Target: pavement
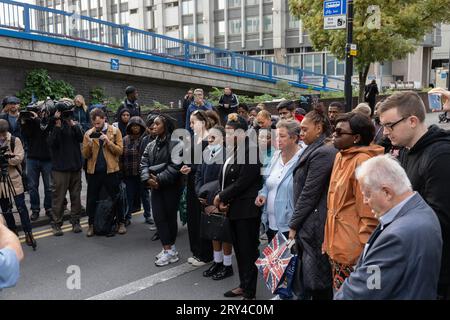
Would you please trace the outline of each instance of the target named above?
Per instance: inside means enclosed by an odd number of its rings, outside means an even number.
[[[72,233],[67,221],[63,227],[66,231],[63,237],[53,237],[48,226],[35,229],[37,244],[37,251],[33,251],[30,247],[23,245],[25,257],[21,264],[21,278],[15,287],[0,291],[0,300],[143,300],[224,300],[223,293],[238,286],[239,282],[236,261],[233,261],[234,276],[220,281],[205,278],[201,275],[211,264],[195,268],[186,262],[190,256],[187,227],[180,224],[176,245],[180,256],[179,262],[163,267],[154,266],[155,256],[161,251],[161,242],[150,240],[155,231],[149,231],[149,225],[145,224],[141,213],[135,213],[126,234],[109,238],[97,236],[86,238],[87,223],[86,218],[82,219],[83,233],[77,234]],[[260,278],[256,298],[260,300],[269,300],[272,296]],[[78,275],[79,282],[73,278]],[[238,297],[227,301],[239,300]]]

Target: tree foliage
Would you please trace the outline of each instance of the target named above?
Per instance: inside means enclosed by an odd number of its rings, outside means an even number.
[[[354,65],[359,74],[359,79],[363,86],[371,63],[389,61],[406,58],[407,54],[415,51],[417,44],[421,42],[426,34],[430,32],[437,23],[450,21],[450,0],[354,0],[354,9],[353,43],[357,45],[358,54],[354,60]],[[328,50],[339,59],[345,59],[346,30],[323,30],[323,0],[289,0],[289,8],[292,14],[301,19],[315,50]],[[368,17],[367,8],[371,5],[378,5],[381,10],[381,28],[377,30],[369,30],[365,24]]]
[[[74,98],[75,89],[68,83],[64,81],[60,80],[53,80],[45,69],[34,69],[27,75],[24,89],[20,91],[17,95],[21,100],[21,104],[25,105],[29,104],[32,100],[33,95],[38,101],[43,100],[50,96],[53,99],[60,99],[64,97],[70,98]]]

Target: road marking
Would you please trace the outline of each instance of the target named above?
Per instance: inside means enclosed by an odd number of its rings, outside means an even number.
[[[150,276],[130,283],[125,285],[100,294],[86,299],[87,300],[119,300],[143,290],[147,289],[158,284],[162,283],[187,273],[191,272],[197,269],[199,267],[195,267],[188,263],[183,264],[175,267],[155,274]]]
[[[39,239],[47,237],[53,235],[53,233],[52,228],[48,228],[37,232],[33,232],[33,235],[35,239]],[[80,219],[80,226],[83,228],[88,227],[88,217],[83,217],[85,218]],[[72,225],[70,224],[62,227],[61,230],[64,232],[68,231],[72,229]],[[21,235],[19,238],[21,243],[25,243],[25,235]],[[145,211],[141,210],[132,214],[132,216],[140,215]]]

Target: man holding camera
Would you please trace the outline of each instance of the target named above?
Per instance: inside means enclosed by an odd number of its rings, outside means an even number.
[[[100,109],[94,109],[91,113],[91,121],[95,127],[87,131],[84,136],[82,149],[83,155],[87,160],[87,177],[88,183],[86,212],[87,211],[89,218],[89,227],[87,236],[91,238],[94,234],[94,220],[97,202],[99,199],[102,188],[104,187],[108,195],[113,201],[113,211],[119,222],[118,234],[126,234],[125,221],[124,215],[118,215],[117,199],[119,194],[119,158],[123,152],[123,145],[122,136],[120,130],[106,123],[106,114]],[[113,235],[113,232],[107,235]]]
[[[49,135],[49,128],[46,126],[41,126],[41,121],[44,116],[44,112],[36,105],[27,106],[27,111],[22,111],[19,118],[22,134],[28,148],[26,156],[27,176],[31,207],[31,221],[39,219],[40,209],[39,180],[41,175],[44,185],[44,204],[45,212],[48,217],[52,218],[52,193],[50,181],[52,168],[52,164],[50,155],[50,151],[47,140]]]
[[[53,192],[52,196],[53,212],[53,220],[52,225],[54,236],[62,236],[63,232],[61,229],[63,223],[64,201],[67,191],[70,193],[71,211],[71,222],[74,234],[82,232],[80,224],[81,204],[81,176],[82,162],[80,144],[83,140],[82,128],[74,122],[70,108],[74,106],[73,101],[67,99],[59,101],[56,105],[56,111],[54,115],[54,126],[49,136],[48,140],[51,151]]]
[[[0,118],[0,206],[3,214],[7,222],[9,229],[17,234],[17,229],[14,217],[12,211],[13,201],[18,211],[23,229],[25,233],[27,245],[32,246],[35,250],[36,246],[36,242],[33,237],[32,232],[32,228],[27,208],[25,202],[25,198],[21,175],[22,171],[21,164],[24,157],[24,151],[20,140],[9,133],[9,123],[5,120]]]

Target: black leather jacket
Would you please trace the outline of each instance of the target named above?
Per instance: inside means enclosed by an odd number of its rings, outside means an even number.
[[[165,168],[157,170],[160,172],[156,174],[159,184],[162,188],[181,183],[181,175],[180,170],[183,163],[175,164],[171,156],[172,152],[175,147],[180,148],[180,153],[182,149],[181,142],[177,141],[170,141],[170,137],[166,137],[163,141],[159,137],[147,145],[141,160],[140,169],[141,181],[145,182],[149,179],[151,168],[162,164],[166,164]]]

